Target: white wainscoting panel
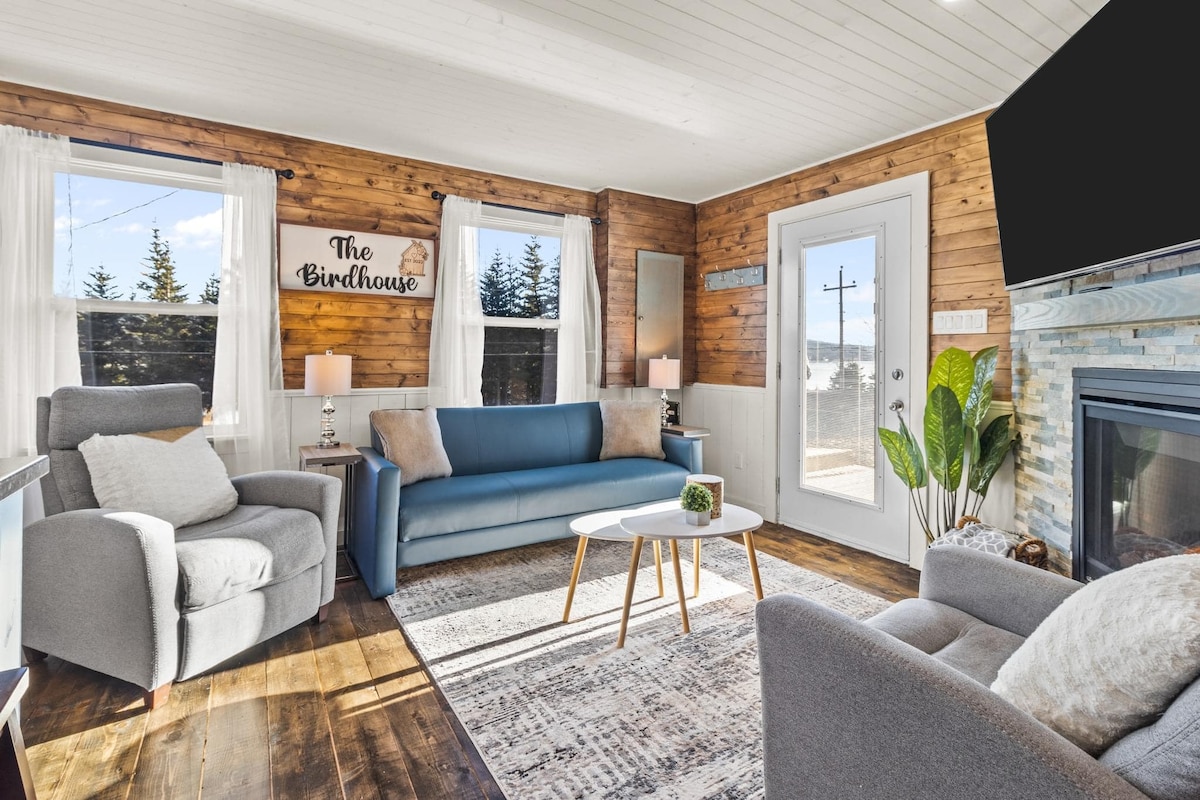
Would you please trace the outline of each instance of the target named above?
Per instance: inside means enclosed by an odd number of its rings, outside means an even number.
[[[681,409],[682,424],[707,428],[712,432],[704,440],[704,464],[705,472],[723,477],[725,497],[731,502],[755,511],[770,521],[775,518],[774,492],[766,490],[764,464],[774,457],[774,448],[768,449],[765,442],[766,393],[764,388],[695,384],[684,388]]]

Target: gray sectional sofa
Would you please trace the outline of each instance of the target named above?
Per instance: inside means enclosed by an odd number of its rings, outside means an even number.
[[[383,457],[378,433],[372,430],[372,447],[360,448],[365,460],[355,468],[353,532],[347,547],[374,598],[394,593],[397,569],[571,536],[568,524],[575,517],[598,510],[629,507],[679,496],[688,474],[703,472],[702,440],[662,434],[664,460],[648,458],[599,459],[603,438],[602,416],[598,402],[555,405],[436,409],[443,444],[452,468],[452,476],[424,480],[401,487],[400,468]]]

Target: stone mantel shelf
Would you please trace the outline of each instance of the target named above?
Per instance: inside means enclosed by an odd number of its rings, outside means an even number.
[[[1112,288],[1096,290],[1065,296],[1013,304],[1013,330],[1059,329],[1074,327],[1095,327],[1200,317],[1200,274],[1190,274]]]
[[[49,469],[47,456],[28,456],[26,457],[12,457],[0,458],[0,501],[15,493],[39,478],[47,474]]]

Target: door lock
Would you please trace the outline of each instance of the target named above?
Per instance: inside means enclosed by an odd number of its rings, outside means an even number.
[[[897,413],[903,410],[904,406],[904,402],[898,399],[893,401],[889,405],[889,409]]]
[[[891,375],[894,380],[900,380],[904,378],[904,374],[903,369],[897,368],[892,371]]]

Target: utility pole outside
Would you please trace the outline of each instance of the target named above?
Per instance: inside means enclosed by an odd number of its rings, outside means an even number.
[[[844,284],[843,275],[844,266],[839,266],[839,277],[837,286],[825,286],[823,291],[838,291],[839,313],[839,355],[838,380],[844,384],[846,378],[845,373],[844,344],[844,293],[846,289],[856,288],[858,283]]]

